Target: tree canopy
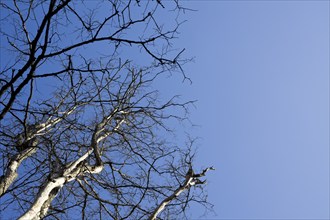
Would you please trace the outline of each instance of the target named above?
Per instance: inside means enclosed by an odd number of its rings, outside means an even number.
[[[178,1],[122,1],[118,0],[96,1],[46,0],[32,1],[15,0],[1,2],[1,13],[0,142],[1,169],[0,186],[1,212],[3,216],[24,219],[110,219],[185,219],[190,203],[194,201],[209,208],[204,191],[205,173],[213,167],[195,170],[193,166],[194,152],[191,140],[184,146],[172,142],[174,129],[171,120],[183,121],[188,119],[188,110],[194,101],[182,101],[176,96],[164,101],[152,85],[164,75],[181,74],[183,80],[189,81],[183,70],[183,66],[188,60],[182,57],[185,49],[176,49],[174,42],[181,24],[178,15],[185,10]]]

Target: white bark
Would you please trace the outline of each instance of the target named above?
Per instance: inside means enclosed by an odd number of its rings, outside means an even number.
[[[47,215],[47,213],[52,201],[57,195],[60,190],[59,186],[58,188],[54,188],[50,193],[48,197],[47,201],[45,201],[45,202],[41,208],[40,215],[41,220],[43,218]]]
[[[21,152],[13,156],[9,162],[6,171],[4,175],[0,177],[0,197],[4,194],[15,180],[17,178],[18,174],[17,172],[18,168],[22,162],[24,160],[36,152],[36,148],[35,148],[31,147],[33,148],[28,148]]]
[[[184,184],[176,189],[175,192],[168,197],[163,200],[154,211],[150,217],[149,216],[149,220],[155,220],[160,213],[165,209],[166,205],[167,205],[173,200],[178,197],[181,193],[188,189],[192,185],[190,185],[193,180],[193,177],[188,177],[190,178],[187,178]]]
[[[149,218],[149,220],[156,220],[157,216],[162,212],[169,203],[177,198],[180,194],[186,190],[187,190],[192,186],[193,186],[197,184],[203,184],[206,182],[200,180],[199,177],[201,177],[205,176],[206,172],[209,170],[214,170],[213,166],[208,168],[202,171],[202,173],[198,174],[194,174],[194,173],[191,167],[187,173],[185,181],[183,185],[177,188],[174,192],[174,193],[167,197],[156,207],[154,211]]]
[[[83,155],[73,162],[66,165],[64,169],[65,170],[57,171],[57,173],[63,173],[61,176],[47,181],[44,185],[40,190],[34,202],[28,211],[25,212],[18,220],[29,220],[31,219],[36,220],[41,218],[45,216],[48,210],[52,200],[55,198],[58,192],[66,183],[76,179],[79,175],[83,175],[87,173],[100,173],[104,168],[98,148],[98,143],[109,135],[100,135],[104,129],[107,122],[106,118],[100,123],[96,126],[92,137],[90,149]],[[82,163],[94,152],[96,159],[96,166],[91,166]]]
[[[23,214],[18,220],[32,220],[30,219],[36,220],[40,218],[45,216],[47,212],[52,200],[56,197],[57,193],[65,184],[65,183],[70,182],[76,179],[80,175],[87,173],[100,173],[103,169],[103,165],[91,166],[85,166],[81,164],[94,150],[90,150],[87,152],[73,163],[69,164],[64,171],[62,176],[49,180],[48,180],[40,190],[34,202],[28,211]]]
[[[0,177],[0,197],[4,194],[16,179],[18,176],[17,170],[20,165],[25,159],[29,157],[35,153],[37,149],[36,147],[37,143],[34,143],[33,146],[30,146],[12,157],[12,158],[9,159],[9,163],[6,170],[4,175]],[[78,106],[76,106],[66,112],[63,113],[62,117],[60,117],[53,119],[50,118],[44,123],[39,124],[34,127],[35,131],[32,131],[26,138],[25,142],[27,142],[38,136],[45,134],[47,130],[61,121],[67,116],[71,114],[77,107]]]
[[[50,181],[45,184],[39,192],[35,201],[32,205],[30,209],[23,215],[18,219],[21,220],[25,220],[40,219],[41,215],[41,209],[45,202],[47,201],[52,190],[58,187],[62,187],[63,185],[66,181],[66,177],[61,177]]]

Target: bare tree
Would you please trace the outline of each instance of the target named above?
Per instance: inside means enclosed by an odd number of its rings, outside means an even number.
[[[71,219],[75,218],[82,219],[149,219],[184,218],[191,201],[208,206],[203,190],[205,180],[201,179],[211,167],[196,173],[193,169],[194,154],[191,147],[181,147],[168,140],[172,133],[171,125],[172,119],[183,121],[187,119],[188,108],[193,102],[182,102],[176,96],[164,102],[152,85],[166,74],[181,74],[184,80],[188,79],[180,67],[187,61],[181,58],[183,50],[175,50],[172,46],[180,24],[176,16],[184,9],[175,1],[131,1],[109,0],[105,1],[33,0],[1,1],[1,42],[0,115],[0,154],[2,158],[0,184],[1,213],[16,212],[12,216],[21,219]],[[174,17],[171,22],[165,16]]]

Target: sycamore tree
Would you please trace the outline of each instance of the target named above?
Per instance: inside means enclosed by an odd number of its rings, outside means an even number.
[[[178,1],[128,0],[81,1],[61,0],[1,0],[1,6],[0,125],[0,202],[0,215],[4,218],[39,219],[184,219],[192,202],[208,207],[204,191],[205,175],[212,167],[201,169],[193,168],[194,152],[190,142],[185,146],[173,143],[174,120],[185,122],[191,101],[184,102],[176,96],[164,101],[153,85],[159,80],[166,86],[168,76],[180,74],[184,82],[188,80],[181,66],[188,60],[182,58],[184,50],[174,48],[174,41],[177,36],[180,23],[178,15],[185,10]]]

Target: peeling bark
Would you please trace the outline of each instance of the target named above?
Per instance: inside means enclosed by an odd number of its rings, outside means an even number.
[[[49,181],[43,186],[39,192],[35,201],[32,205],[30,209],[19,218],[19,220],[24,220],[39,219],[41,218],[41,214],[42,208],[47,201],[50,197],[50,193],[56,188],[61,188],[64,184],[66,182],[66,178],[64,177],[60,177],[53,180]]]
[[[58,187],[56,188],[55,188],[51,191],[47,200],[43,205],[41,208],[40,215],[41,220],[43,218],[47,215],[47,213],[52,201],[57,195],[60,190],[60,188]]]

